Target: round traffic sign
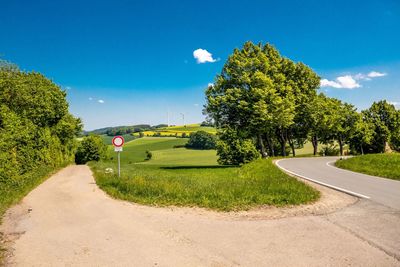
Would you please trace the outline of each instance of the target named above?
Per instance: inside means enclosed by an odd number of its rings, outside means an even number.
[[[112,144],[116,147],[122,147],[122,146],[124,143],[124,138],[121,136],[115,136],[112,140]]]

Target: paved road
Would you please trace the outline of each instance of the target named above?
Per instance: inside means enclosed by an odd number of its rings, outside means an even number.
[[[400,210],[400,181],[393,180],[367,175],[358,173],[337,168],[332,165],[339,157],[323,157],[319,158],[301,158],[285,159],[277,161],[277,164],[280,168],[302,177],[341,189],[359,197],[369,199],[373,201],[395,209]]]

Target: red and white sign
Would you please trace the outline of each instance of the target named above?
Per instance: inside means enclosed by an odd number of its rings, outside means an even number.
[[[114,147],[122,147],[124,143],[124,138],[121,136],[115,136],[112,140],[112,145],[113,143]]]

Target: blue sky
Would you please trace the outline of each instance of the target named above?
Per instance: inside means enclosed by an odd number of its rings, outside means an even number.
[[[185,113],[187,122],[199,122],[203,120],[204,89],[220,71],[225,61],[234,48],[239,47],[246,41],[268,42],[276,46],[283,55],[297,61],[301,61],[313,68],[324,80],[321,90],[332,96],[349,102],[361,109],[368,107],[375,100],[386,99],[400,106],[400,2],[396,0],[368,1],[155,1],[0,1],[0,57],[18,64],[22,69],[39,71],[66,89],[71,112],[84,120],[86,130],[107,126],[147,123],[154,124],[167,122],[167,110],[171,110],[171,123],[182,124],[180,113]]]

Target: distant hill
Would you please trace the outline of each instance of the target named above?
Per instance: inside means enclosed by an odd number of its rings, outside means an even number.
[[[167,127],[167,125],[165,124],[161,124],[153,126],[152,126],[148,124],[137,124],[139,125],[124,126],[108,127],[97,129],[90,131],[85,131],[84,134],[86,135],[91,134],[106,135],[110,136],[121,135],[136,133],[141,132],[155,130],[160,128]]]

